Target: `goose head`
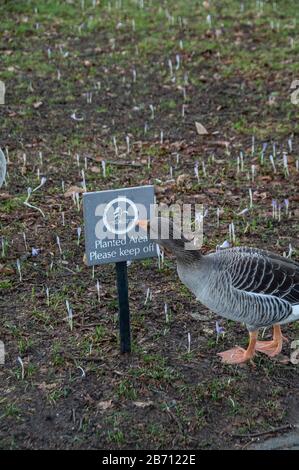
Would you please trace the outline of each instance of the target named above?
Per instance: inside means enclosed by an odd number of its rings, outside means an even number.
[[[137,225],[142,231],[146,233],[148,238],[156,243],[163,248],[166,253],[174,255],[179,262],[188,263],[199,259],[201,255],[200,252],[192,247],[192,240],[187,239],[180,228],[175,224],[171,218],[158,217],[154,217],[149,220],[138,220]]]

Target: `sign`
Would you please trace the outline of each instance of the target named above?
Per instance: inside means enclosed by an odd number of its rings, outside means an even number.
[[[138,219],[150,219],[150,207],[154,202],[154,186],[141,186],[137,187],[96,192],[84,193],[83,198],[83,205],[85,232],[86,261],[89,266],[114,262],[142,259],[157,256],[156,247],[154,242],[149,240],[142,230],[139,234],[139,229],[136,225]]]
[[[152,257],[157,254],[155,243],[149,240],[144,232],[139,233],[139,228],[136,224],[138,220],[150,219],[151,206],[154,202],[154,186],[143,186],[131,188],[85,193],[83,197],[83,206],[85,230],[85,241],[86,259],[88,266],[115,262],[118,294],[119,312],[120,348],[122,353],[131,353],[130,312],[129,307],[127,261]]]

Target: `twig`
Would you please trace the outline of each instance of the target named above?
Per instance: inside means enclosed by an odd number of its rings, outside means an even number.
[[[97,326],[101,326],[103,324],[101,323],[91,323],[89,324],[80,326],[80,329],[86,329],[93,328]]]
[[[231,436],[235,438],[242,438],[246,439],[249,438],[253,438],[269,434],[280,432],[287,430],[293,429],[297,426],[291,425],[293,424],[290,424],[283,426],[275,428],[274,428],[271,430],[261,432],[257,433],[247,434],[246,435],[240,434],[232,434]]]
[[[127,161],[122,161],[106,160],[106,163],[110,165],[120,166],[124,166],[137,167],[139,168],[144,166],[140,163]],[[89,155],[85,156],[89,159],[99,163],[99,160],[96,158]]]
[[[84,357],[72,356],[72,355],[65,353],[62,355],[67,359],[74,361],[83,361],[94,362],[98,362],[103,361],[103,358],[101,357],[95,357],[97,356],[91,357],[90,356]],[[100,365],[103,366],[101,367],[107,368],[107,365],[104,363]]]

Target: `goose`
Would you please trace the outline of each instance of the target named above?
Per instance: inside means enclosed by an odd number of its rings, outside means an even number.
[[[0,188],[2,187],[4,180],[5,182],[6,168],[6,160],[3,152],[0,147]]]
[[[246,350],[238,346],[218,354],[223,362],[229,364],[238,364],[251,360],[257,351],[273,357],[281,352],[284,338],[281,331],[281,325],[299,320],[299,266],[297,262],[262,249],[247,247],[236,247],[223,249],[204,255],[200,250],[190,249],[190,242],[170,218],[160,217],[155,217],[150,220],[138,220],[137,225],[149,238],[157,243],[165,250],[166,254],[170,252],[175,256],[177,264],[177,272],[180,279],[202,304],[219,316],[245,324],[249,333],[249,343]],[[273,325],[273,339],[269,341],[258,341],[258,330]]]

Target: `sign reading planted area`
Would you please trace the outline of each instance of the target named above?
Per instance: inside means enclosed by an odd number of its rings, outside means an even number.
[[[156,247],[154,242],[150,241],[144,233],[139,231],[138,226],[136,226],[138,219],[148,219],[150,216],[150,207],[154,202],[154,190],[153,186],[142,186],[131,188],[85,193],[83,198],[83,202],[85,229],[85,237],[86,259],[89,266],[93,265],[147,258],[156,256]]]

